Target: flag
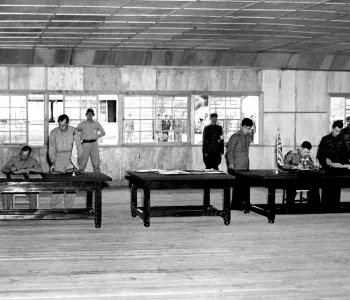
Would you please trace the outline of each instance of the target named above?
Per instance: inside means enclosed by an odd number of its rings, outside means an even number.
[[[77,171],[78,169],[78,156],[76,144],[76,133],[74,130],[73,135],[73,146],[71,156],[71,163],[73,166],[73,171]]]
[[[282,167],[284,166],[284,162],[282,150],[282,146],[281,139],[279,131],[277,136],[276,151],[276,155],[277,165],[278,167]]]

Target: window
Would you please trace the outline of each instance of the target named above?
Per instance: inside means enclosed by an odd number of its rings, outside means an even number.
[[[345,96],[347,97],[331,97],[330,100],[330,127],[332,127],[334,121],[339,120],[345,120],[347,116],[350,116],[350,96]]]
[[[124,130],[123,143],[183,143],[188,141],[188,131],[187,118],[188,113],[187,109],[188,105],[188,96],[155,96],[152,95],[148,96],[124,96]]]
[[[44,144],[44,128],[43,124],[44,118],[44,95],[0,95],[0,143],[5,144],[19,144],[42,145]]]
[[[107,134],[102,138],[98,140],[101,145],[117,144],[118,139],[117,109],[117,95],[62,95],[49,95],[49,129],[50,131],[58,126],[57,122],[59,115],[65,114],[69,116],[71,126],[76,127],[81,122],[86,119],[85,113],[88,108],[92,108],[95,113],[95,120],[99,121]]]
[[[259,141],[259,127],[256,125],[259,124],[259,96],[218,96],[194,95],[194,144],[202,144],[202,136],[204,127],[210,124],[210,114],[216,112],[218,115],[218,125],[223,126],[224,140],[226,142],[228,141],[232,134],[239,130],[241,122],[243,118],[248,118],[252,119],[254,124],[252,129],[253,143],[257,144]]]

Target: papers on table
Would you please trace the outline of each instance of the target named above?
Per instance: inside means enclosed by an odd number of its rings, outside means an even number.
[[[348,164],[333,163],[330,164],[330,165],[335,168],[343,168],[350,169],[350,165]]]
[[[165,170],[153,169],[149,169],[147,170],[138,170],[135,172],[144,173],[155,173],[163,175],[185,175],[204,174],[202,175],[209,174],[222,174],[225,172],[212,169],[203,169],[183,170]]]
[[[0,173],[0,179],[7,179],[7,178],[6,174],[2,173]]]
[[[33,174],[30,173],[26,175],[29,177],[27,178],[32,179],[42,179],[42,175],[40,174]]]
[[[24,175],[22,174],[15,174],[11,173],[10,175],[11,179],[25,179]]]

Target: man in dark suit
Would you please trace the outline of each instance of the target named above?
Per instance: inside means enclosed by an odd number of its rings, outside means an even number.
[[[221,157],[224,152],[224,147],[223,130],[221,125],[217,125],[217,120],[218,116],[217,113],[212,113],[210,116],[211,124],[206,126],[203,131],[203,145],[202,143],[203,160],[205,164],[207,169],[214,169],[218,170],[218,167],[221,162]]]

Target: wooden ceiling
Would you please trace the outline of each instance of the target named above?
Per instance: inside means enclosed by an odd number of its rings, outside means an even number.
[[[136,0],[0,0],[0,48],[18,49],[63,48],[82,49],[129,50],[225,50],[235,52],[276,52],[326,54],[350,53],[350,0],[344,0],[273,0],[209,1],[205,0],[181,1],[156,0],[158,1]]]

